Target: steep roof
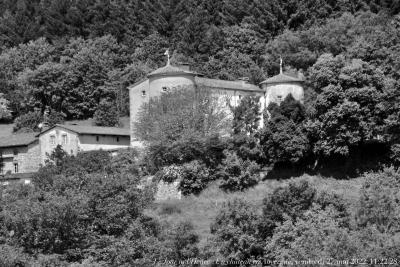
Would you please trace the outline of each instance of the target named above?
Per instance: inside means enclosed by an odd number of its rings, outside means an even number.
[[[20,134],[16,134],[8,136],[2,137],[0,137],[0,147],[9,147],[26,146],[36,141],[37,139],[35,135],[37,134],[33,133],[22,133]]]
[[[87,134],[102,135],[123,136],[130,136],[130,130],[125,128],[110,127],[88,126],[68,125],[64,125],[58,124],[40,133],[40,135],[56,127],[58,127],[66,129],[79,134]]]
[[[242,81],[230,81],[224,80],[212,79],[201,77],[195,77],[195,81],[198,86],[203,86],[208,88],[219,89],[236,90],[247,91],[251,91],[262,92],[262,91],[258,86]]]
[[[259,84],[272,84],[276,83],[293,82],[303,82],[303,79],[296,77],[291,76],[283,73],[281,73],[277,75],[267,79]]]
[[[147,75],[149,76],[147,77],[158,75],[162,76],[165,75],[186,74],[199,75],[198,73],[190,71],[191,70],[186,70],[182,68],[168,64],[167,65],[156,70]]]

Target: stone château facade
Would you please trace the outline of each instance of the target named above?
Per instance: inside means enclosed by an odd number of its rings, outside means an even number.
[[[136,83],[129,87],[130,109],[131,139],[132,146],[140,145],[140,141],[136,139],[134,132],[134,124],[138,118],[138,113],[142,104],[148,102],[150,98],[159,96],[164,92],[166,92],[172,88],[187,87],[192,87],[200,89],[209,89],[213,94],[226,97],[232,106],[237,106],[241,98],[247,95],[251,95],[260,96],[260,105],[262,112],[271,102],[280,103],[287,95],[291,94],[297,100],[303,102],[304,97],[303,82],[303,78],[298,76],[293,76],[288,74],[284,74],[282,70],[282,61],[280,74],[272,77],[260,83],[260,87],[250,83],[244,79],[236,81],[230,81],[206,78],[201,74],[193,71],[186,65],[180,65],[174,66],[170,64],[168,59],[167,65],[156,70],[147,75],[147,78]]]

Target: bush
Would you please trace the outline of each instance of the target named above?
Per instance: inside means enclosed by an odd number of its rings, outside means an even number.
[[[161,181],[159,180],[169,183],[171,183],[182,178],[183,174],[183,168],[185,167],[175,165],[172,165],[164,167],[161,170],[156,173],[156,180]]]
[[[340,196],[325,192],[318,193],[312,185],[307,181],[303,180],[298,182],[290,182],[289,185],[280,187],[274,190],[273,193],[266,197],[263,201],[263,214],[260,223],[261,230],[263,237],[271,237],[276,226],[284,221],[288,218],[294,222],[303,216],[303,214],[311,208],[313,204],[318,204],[323,209],[333,209],[338,217],[334,219],[339,221],[342,226],[347,226],[349,222],[349,216],[345,202]]]
[[[357,222],[360,227],[365,227],[369,225],[374,225],[380,232],[396,232],[400,230],[400,221],[399,223],[400,209],[399,205],[400,201],[399,189],[400,191],[400,171],[393,168],[385,168],[383,172],[371,173],[366,174],[366,180],[361,189],[361,194],[359,202],[359,208],[357,211],[356,218]]]
[[[216,168],[222,161],[224,157],[224,153],[223,152],[228,144],[217,135],[206,137],[202,137],[197,134],[189,134],[184,136],[180,139],[170,143],[165,142],[151,143],[147,149],[144,160],[145,163],[150,172],[154,173],[161,169],[163,166],[176,165],[180,165],[195,160],[200,160],[212,169]]]
[[[213,235],[213,243],[211,248],[218,259],[221,255],[224,260],[242,260],[258,258],[263,255],[263,241],[259,239],[257,223],[258,217],[254,207],[240,199],[235,199],[228,202],[222,207],[211,226],[211,232]]]
[[[178,262],[198,257],[199,253],[198,242],[199,244],[199,238],[195,231],[192,223],[188,221],[184,221],[178,223],[172,227],[173,228],[167,231],[163,239],[162,247],[160,247],[161,257],[162,261],[169,260],[175,262],[174,266],[178,266]]]
[[[162,215],[170,215],[176,213],[181,213],[181,209],[177,206],[177,203],[169,202],[165,203],[162,203],[159,208],[159,214]]]
[[[7,245],[2,244],[1,246],[0,244],[0,266],[7,267],[23,266],[27,266],[29,264],[28,263],[32,262],[32,258],[30,256],[23,252],[23,249]]]
[[[181,181],[179,187],[183,195],[195,194],[199,194],[207,185],[211,179],[209,169],[202,163],[198,161],[193,161],[184,165],[183,164],[182,172],[182,176]]]
[[[244,160],[237,156],[235,152],[226,151],[225,155],[226,157],[222,162],[222,163],[216,176],[221,179],[220,186],[223,189],[229,191],[234,191],[243,190],[252,186],[256,185],[259,181],[258,172],[260,168],[258,164],[253,161],[248,160]]]
[[[107,168],[107,171],[113,173],[127,173],[137,175],[139,175],[139,170],[138,161],[139,153],[137,150],[133,149],[124,149],[118,151],[117,155],[111,157],[111,160],[109,164],[109,168]]]
[[[139,177],[129,177],[122,175],[93,174],[70,176],[59,175],[45,187],[26,187],[25,191],[17,190],[3,192],[2,200],[2,210],[0,217],[2,224],[2,240],[8,240],[11,244],[23,247],[28,253],[62,254],[67,261],[77,261],[82,259],[86,250],[100,236],[111,236],[118,238],[124,235],[131,223],[141,217],[144,209],[153,201],[153,192],[147,188],[138,189]]]

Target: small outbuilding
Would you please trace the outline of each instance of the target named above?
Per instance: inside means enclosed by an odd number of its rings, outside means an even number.
[[[113,151],[130,147],[130,133],[129,129],[113,127],[83,126],[73,125],[64,125],[58,124],[43,131],[38,135],[39,139],[42,164],[47,159],[47,155],[51,154],[55,147],[59,144],[69,155],[75,155],[80,152],[86,151],[101,150]]]

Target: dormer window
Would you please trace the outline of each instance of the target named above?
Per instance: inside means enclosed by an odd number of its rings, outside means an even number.
[[[142,97],[145,97],[146,95],[146,91],[144,89],[142,92]]]

